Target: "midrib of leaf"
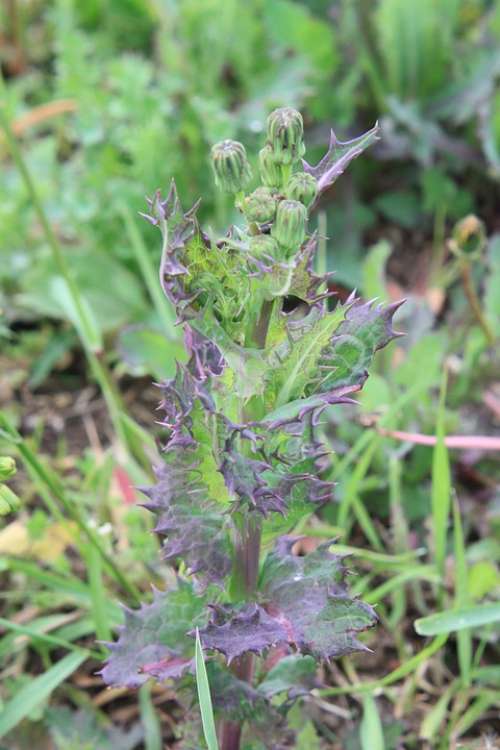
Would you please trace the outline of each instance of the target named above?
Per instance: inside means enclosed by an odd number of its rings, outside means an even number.
[[[287,376],[284,384],[278,394],[275,404],[277,408],[287,403],[298,378],[299,374],[303,371],[306,373],[310,370],[313,363],[316,363],[317,357],[313,357],[316,351],[318,355],[328,342],[331,334],[343,320],[345,312],[344,308],[339,306],[339,308],[319,321],[310,333],[306,335],[306,343],[305,347],[298,345],[291,353],[285,364],[285,371],[291,368],[289,375]]]

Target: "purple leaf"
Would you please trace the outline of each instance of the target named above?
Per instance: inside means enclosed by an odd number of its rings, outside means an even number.
[[[350,162],[364,151],[369,146],[380,139],[380,128],[377,122],[374,127],[362,135],[349,141],[342,142],[338,140],[333,130],[331,130],[329,146],[327,153],[315,167],[302,160],[304,171],[314,176],[318,181],[318,197],[333,184],[344,171]]]
[[[287,641],[302,651],[309,652],[318,657],[327,659],[367,648],[357,639],[356,634],[373,626],[377,620],[374,610],[368,605],[350,596],[345,582],[346,570],[340,557],[332,554],[328,550],[331,543],[322,544],[316,551],[304,556],[293,555],[293,545],[299,540],[295,537],[282,537],[278,542],[275,549],[266,559],[261,578],[261,592],[267,612],[281,623],[287,633]]]
[[[211,376],[218,376],[223,373],[225,365],[225,361],[220,350],[217,345],[199,331],[186,324],[184,331],[184,338],[187,351],[190,356],[190,360],[188,364],[188,369],[198,381],[204,381]]]
[[[188,274],[189,261],[186,252],[190,242],[200,234],[196,218],[199,201],[187,212],[183,213],[178,197],[175,182],[172,180],[169,192],[166,198],[162,200],[160,190],[156,193],[153,199],[147,199],[151,214],[142,214],[149,222],[161,229],[163,236],[163,247],[160,265],[160,282],[166,295],[175,306],[178,314],[179,320],[183,321],[196,314],[192,304],[200,292],[189,289],[185,278]]]
[[[137,687],[143,684],[151,675],[160,680],[179,677],[191,667],[194,649],[192,639],[185,634],[196,624],[202,624],[205,618],[204,610],[205,604],[203,597],[195,595],[192,586],[180,581],[177,589],[165,592],[154,591],[154,601],[150,604],[141,606],[139,610],[125,609],[125,623],[122,627],[118,641],[112,644],[108,644],[111,654],[101,674],[107,684],[120,686]]]
[[[204,648],[214,649],[224,654],[229,663],[243,654],[249,652],[260,653],[266,648],[286,641],[286,632],[279,622],[267,614],[264,609],[255,603],[251,603],[240,607],[236,605],[214,608],[213,615],[210,622],[199,634]]]
[[[176,377],[162,386],[164,397],[162,404],[167,416],[164,424],[172,431],[164,452],[164,462],[157,470],[157,483],[141,490],[148,498],[145,507],[157,515],[155,531],[162,536],[167,537],[163,547],[163,557],[168,560],[183,559],[190,573],[198,573],[200,583],[221,583],[231,568],[231,547],[229,538],[226,494],[223,476],[219,472],[214,455],[213,434],[210,424],[214,427],[221,423],[215,416],[213,402],[203,386],[186,369],[179,366]]]
[[[285,644],[320,658],[328,659],[361,650],[368,650],[358,639],[356,634],[373,626],[377,620],[374,610],[368,605],[350,596],[345,582],[346,571],[341,558],[328,552],[331,542],[321,545],[316,551],[304,556],[293,555],[292,548],[299,538],[282,536],[264,563],[259,590],[260,604],[234,605],[217,609],[209,625],[199,633],[206,648],[218,650],[230,661],[248,651],[260,653],[265,649],[280,644]]]

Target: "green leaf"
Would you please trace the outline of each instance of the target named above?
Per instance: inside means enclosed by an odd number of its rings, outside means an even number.
[[[334,332],[339,326],[344,317],[344,309],[340,307],[334,312],[326,315],[315,322],[311,325],[307,322],[301,330],[297,338],[291,345],[291,349],[283,364],[274,375],[274,385],[277,390],[276,406],[280,407],[292,400],[303,396],[306,387],[313,377],[317,369],[318,360],[323,349],[327,347]],[[276,355],[281,359],[282,355],[281,350],[277,350]]]
[[[417,225],[421,218],[421,201],[418,195],[411,191],[400,191],[386,192],[380,197],[376,199],[375,204],[382,214],[391,222],[397,223],[407,229],[414,229]]]
[[[227,720],[241,723],[248,721],[255,725],[267,726],[270,730],[272,722],[276,722],[278,717],[267,698],[249,684],[235,677],[232,672],[214,660],[207,663],[208,680],[211,688],[211,693],[216,714]]]
[[[294,695],[302,691],[306,692],[310,690],[314,683],[316,672],[316,662],[311,656],[307,655],[294,654],[283,658],[270,670],[263,681],[258,687],[259,691],[270,697],[281,692],[289,691],[293,690]]]
[[[57,300],[65,315],[73,324],[77,330],[86,348],[93,352],[101,352],[103,347],[102,333],[95,317],[93,311],[86,298],[81,293],[80,300],[83,311],[83,317],[81,316],[68,286],[64,278],[60,277],[56,277],[51,280],[49,288],[51,296]]]
[[[49,697],[54,690],[72,674],[77,670],[87,657],[85,652],[73,652],[65,656],[45,672],[28,683],[18,691],[14,697],[3,706],[0,716],[0,737],[4,736],[16,726]]]
[[[378,712],[376,703],[372,695],[366,695],[363,701],[363,717],[360,727],[360,738],[362,750],[385,750],[385,744],[381,720]]]
[[[385,272],[386,264],[392,250],[391,245],[386,240],[382,240],[370,248],[362,264],[363,284],[363,294],[366,299],[382,298],[386,295]]]
[[[185,351],[180,342],[170,340],[163,334],[158,331],[140,326],[130,326],[120,332],[118,340],[118,348],[121,355],[133,374],[140,376],[148,374],[153,376],[156,380],[160,381],[174,376],[177,361],[181,362],[185,360]]]
[[[492,625],[500,622],[500,604],[483,604],[477,606],[448,610],[431,615],[427,617],[417,619],[414,624],[416,632],[420,635],[426,636],[430,636],[459,631],[469,628],[476,628],[488,625]]]
[[[266,4],[264,13],[267,30],[274,40],[284,45],[287,49],[292,48],[299,52],[314,65],[316,73],[326,77],[333,71],[337,60],[336,45],[332,24],[328,24],[312,15],[308,8],[288,0],[276,0]]]
[[[196,677],[196,681],[202,721],[204,736],[207,744],[208,750],[218,750],[219,746],[218,744],[209,683],[204,658],[202,646],[200,640],[198,628],[196,628],[196,647],[195,651]]]

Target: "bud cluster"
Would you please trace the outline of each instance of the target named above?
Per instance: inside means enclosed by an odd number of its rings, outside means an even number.
[[[318,194],[318,183],[316,177],[302,170],[301,159],[305,151],[303,139],[304,126],[301,114],[293,108],[278,108],[270,114],[267,121],[267,137],[266,144],[259,154],[259,170],[262,184],[246,197],[241,194],[251,178],[251,171],[244,147],[240,142],[226,140],[212,147],[212,161],[217,186],[227,192],[237,195],[236,205],[243,213],[249,226],[249,251],[256,258],[265,256],[280,260],[288,260],[299,250],[306,237],[308,210],[313,206]]]

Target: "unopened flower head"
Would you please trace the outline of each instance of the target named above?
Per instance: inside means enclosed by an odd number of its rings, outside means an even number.
[[[237,193],[243,190],[251,178],[251,171],[244,146],[239,142],[231,140],[225,140],[214,145],[211,152],[214,173],[217,186],[225,192],[230,193]]]
[[[249,252],[253,257],[258,258],[265,256],[272,257],[272,258],[277,257],[279,250],[277,242],[272,236],[263,234],[252,236],[249,242]]]
[[[296,110],[292,108],[280,108],[272,112],[269,116],[267,122],[267,131],[268,143],[271,147],[273,151],[275,159],[280,163],[286,165],[292,164],[298,160],[305,152],[305,147],[303,141],[303,120],[301,114]]]
[[[268,187],[259,187],[245,199],[243,206],[243,210],[248,222],[255,222],[260,224],[272,221],[276,213],[277,201],[272,189]]]
[[[283,249],[289,254],[298,250],[304,241],[306,233],[307,211],[303,204],[294,200],[284,200],[279,203],[277,210],[276,219],[272,229],[272,235]]]
[[[286,197],[292,200],[298,201],[303,204],[308,208],[314,201],[318,192],[318,184],[316,178],[312,175],[305,172],[297,172],[292,175],[289,180],[286,187]]]
[[[461,255],[466,256],[471,260],[480,257],[486,244],[486,236],[483,222],[474,214],[470,214],[458,222],[454,227],[451,248],[456,255]]]
[[[263,184],[268,187],[278,188],[281,186],[282,176],[281,166],[276,158],[272,148],[270,145],[266,145],[259,153],[259,170]]]

